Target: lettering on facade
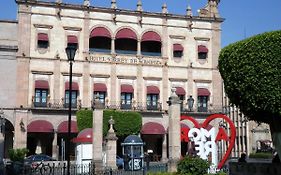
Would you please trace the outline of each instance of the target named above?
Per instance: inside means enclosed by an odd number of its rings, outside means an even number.
[[[95,62],[108,63],[126,64],[133,64],[150,65],[161,66],[163,65],[162,60],[161,60],[158,58],[127,58],[103,56],[90,56],[89,61]]]

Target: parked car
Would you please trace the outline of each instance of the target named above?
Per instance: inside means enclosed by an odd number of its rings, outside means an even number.
[[[124,166],[124,159],[120,157],[117,155],[116,158],[116,166],[119,168],[117,169],[122,169]]]
[[[36,155],[27,156],[29,157],[25,158],[24,163],[25,165],[33,167],[36,167],[38,163],[45,161],[56,161],[56,160],[49,156],[44,154],[34,154]]]

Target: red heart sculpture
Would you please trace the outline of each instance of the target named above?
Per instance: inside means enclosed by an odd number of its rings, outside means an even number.
[[[231,133],[229,140],[229,145],[225,154],[222,159],[219,163],[218,165],[218,169],[221,169],[225,163],[230,154],[232,149],[233,149],[235,141],[236,135],[236,129],[234,124],[226,115],[222,114],[215,114],[208,116],[204,122],[200,125],[195,119],[189,116],[181,116],[181,121],[184,120],[188,120],[192,122],[196,128],[207,128],[211,121],[215,120],[216,119],[223,119],[228,123],[230,127]]]

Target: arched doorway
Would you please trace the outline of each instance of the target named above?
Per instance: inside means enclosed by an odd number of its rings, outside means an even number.
[[[14,127],[12,123],[4,117],[4,122],[1,128],[0,145],[0,158],[8,158],[8,150],[13,148],[14,129]]]

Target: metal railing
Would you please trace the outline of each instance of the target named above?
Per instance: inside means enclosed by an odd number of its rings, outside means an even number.
[[[70,169],[70,174],[73,175],[145,175],[149,173],[168,172],[168,168],[167,163],[147,164],[144,165],[141,169],[136,171],[120,169],[113,169],[109,167],[104,167],[103,169],[99,170],[96,169],[93,163],[88,163],[90,164],[80,164],[82,165],[75,164],[71,164]],[[21,175],[66,175],[67,171],[67,167],[65,162],[61,163],[54,162],[52,163],[45,163],[41,162],[36,165],[37,166],[26,165],[17,170],[16,174]],[[10,166],[6,166],[6,170],[4,171],[5,175],[14,175],[15,173],[11,164]]]
[[[162,111],[162,103],[158,101],[156,105],[148,105],[147,103],[143,102],[136,102],[134,101],[129,104],[122,104],[121,101],[109,101],[102,104],[98,104],[105,109],[113,109],[117,110],[132,111]],[[92,107],[94,108],[96,104],[92,103]]]
[[[46,103],[42,103],[34,102],[34,100],[32,100],[32,108],[40,108],[57,109],[64,109],[68,108],[69,103],[65,103],[65,102],[64,98],[60,98],[62,99],[47,99]],[[81,100],[77,100],[76,103],[72,103],[72,108],[76,108],[80,109],[82,107]]]
[[[130,101],[132,102],[125,104],[124,104],[120,101],[106,101],[105,103],[101,103],[99,104],[101,108],[106,109],[112,109],[126,111],[130,111],[151,112],[155,112],[159,111],[161,112],[166,109],[163,109],[163,104],[160,102],[158,102],[154,105],[149,105],[145,102]],[[229,109],[220,105],[211,105],[209,104],[205,107],[199,107],[195,104],[191,110],[189,109],[187,104],[183,103],[181,105],[181,112],[184,113],[192,112],[201,113],[228,113],[226,112],[230,110]],[[43,104],[39,105],[33,100],[32,103],[32,108],[43,109],[47,108],[50,109],[65,109],[69,106],[65,102],[64,98],[60,98],[62,99],[47,99],[47,102]],[[78,99],[76,104],[74,104],[73,108],[81,109],[82,105],[81,101],[82,100]],[[91,105],[92,103],[92,108],[96,106],[95,105],[92,100]]]

